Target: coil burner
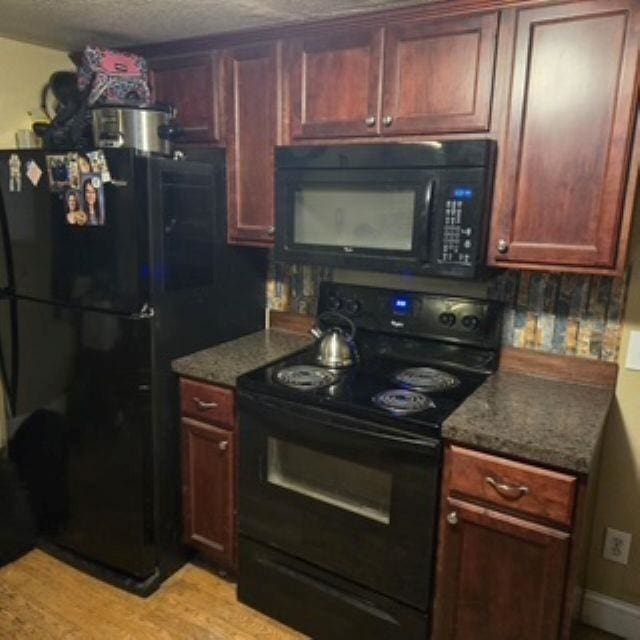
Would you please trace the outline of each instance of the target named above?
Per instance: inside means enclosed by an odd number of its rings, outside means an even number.
[[[371,399],[375,405],[396,415],[407,415],[420,412],[435,407],[434,402],[427,396],[421,393],[405,389],[390,389],[377,394]]]
[[[456,387],[460,385],[460,380],[455,376],[447,372],[441,370],[428,367],[410,367],[397,372],[393,376],[393,381],[418,391],[431,392],[445,391]]]
[[[339,374],[322,367],[310,365],[294,365],[279,370],[276,374],[276,379],[279,383],[292,388],[300,390],[312,390],[327,387],[337,382],[339,378]]]

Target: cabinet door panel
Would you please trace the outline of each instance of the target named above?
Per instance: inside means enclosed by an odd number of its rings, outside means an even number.
[[[388,26],[385,38],[385,72],[383,86],[383,106],[382,115],[383,133],[394,135],[401,133],[425,133],[480,131],[489,131],[490,120],[498,14],[493,13],[469,18]]]
[[[249,47],[227,52],[224,59],[225,77],[225,98],[228,175],[228,235],[230,242],[265,245],[273,243],[275,198],[274,189],[274,148],[277,142],[279,95],[277,45],[272,43],[263,46]]]
[[[155,101],[173,105],[177,110],[177,120],[184,132],[184,137],[179,141],[190,142],[202,142],[215,143],[219,142],[217,98],[216,84],[217,80],[215,58],[212,54],[151,60],[151,83]]]
[[[291,134],[293,138],[312,138],[377,135],[378,131],[381,49],[382,30],[368,30],[309,38],[301,38],[293,41],[290,46],[290,102]]]
[[[550,640],[558,636],[562,607],[569,542],[569,534],[449,497],[444,503],[439,552],[434,627],[434,638],[438,640],[513,640]],[[451,525],[447,520],[454,512],[457,521]]]
[[[615,267],[628,156],[636,95],[637,34],[633,28],[629,0],[612,0],[608,2],[586,2],[519,11],[518,16],[508,135],[503,146],[505,178],[493,222],[490,255],[494,264],[509,262],[611,268]]]
[[[198,549],[206,556],[222,566],[231,568],[233,564],[234,517],[234,499],[233,462],[235,454],[234,434],[230,431],[195,421],[184,417],[182,421],[183,443],[183,487],[184,533],[185,541]]]

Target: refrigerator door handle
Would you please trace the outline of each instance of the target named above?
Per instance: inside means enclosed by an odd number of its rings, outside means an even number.
[[[10,351],[11,377],[9,375],[4,354],[0,340],[0,381],[4,386],[8,400],[8,406],[10,415],[15,417],[17,404],[18,366],[18,334],[17,311],[17,301],[13,298],[8,299],[10,314]],[[0,293],[0,300],[3,296]]]

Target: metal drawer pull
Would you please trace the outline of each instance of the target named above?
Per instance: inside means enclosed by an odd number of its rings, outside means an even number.
[[[447,514],[446,519],[449,524],[453,526],[458,524],[458,515],[456,511],[452,511]]]
[[[228,441],[221,441],[219,444],[219,449],[222,451],[226,451],[228,447]]]
[[[486,476],[485,481],[496,490],[496,492],[505,498],[512,500],[517,500],[529,493],[529,488],[526,486],[515,486],[504,483],[500,483],[490,476]]]
[[[193,401],[200,410],[207,410],[216,408],[219,406],[218,403],[212,401],[208,402],[202,400],[197,397],[193,397]]]

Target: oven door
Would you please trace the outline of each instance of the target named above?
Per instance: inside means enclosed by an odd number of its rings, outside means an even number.
[[[239,397],[240,450],[239,491],[239,530],[243,535],[286,552],[319,567],[412,606],[427,611],[430,595],[441,456],[440,441],[402,435],[378,425],[296,404],[241,392]]]

